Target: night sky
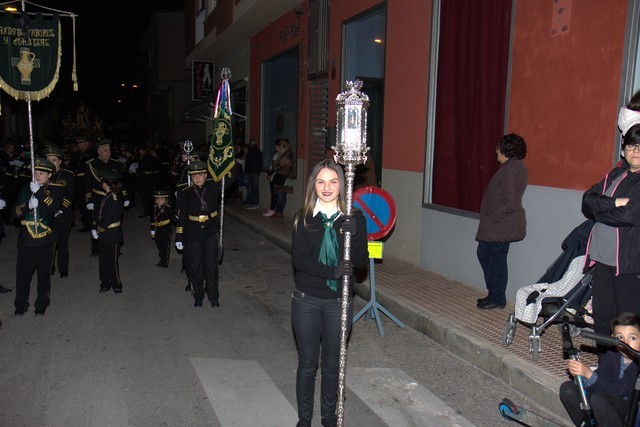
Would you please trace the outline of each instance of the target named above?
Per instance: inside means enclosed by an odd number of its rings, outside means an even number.
[[[82,0],[35,0],[36,4],[76,14],[76,51],[79,92],[66,95],[72,86],[70,78],[73,53],[71,17],[61,17],[63,46],[60,79],[51,97],[55,97],[57,91],[62,92],[66,103],[71,98],[74,103],[79,99],[84,99],[92,111],[101,111],[109,108],[114,101],[120,83],[132,81],[132,74],[129,67],[136,54],[140,41],[152,12],[157,11],[184,9],[184,0],[133,0],[115,3],[106,1]],[[51,12],[26,2],[25,6],[26,12]],[[21,10],[21,5],[19,1],[14,6]]]

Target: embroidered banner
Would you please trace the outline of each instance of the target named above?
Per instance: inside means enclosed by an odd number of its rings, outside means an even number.
[[[54,88],[58,80],[61,54],[61,29],[58,13],[45,17],[41,14],[31,14],[3,13],[0,19],[0,84],[3,90],[16,99],[25,100],[29,98],[38,101],[48,96]]]
[[[228,76],[223,76],[218,92],[216,102],[214,106],[214,114],[213,135],[210,144],[208,160],[208,168],[210,173],[215,181],[220,181],[235,165],[235,159],[232,135],[231,116],[232,113],[230,101],[230,87],[228,79],[231,75],[227,67],[222,72]]]

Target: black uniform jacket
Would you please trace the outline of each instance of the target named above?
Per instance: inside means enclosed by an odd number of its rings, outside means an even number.
[[[99,236],[98,240],[101,241],[115,243],[123,243],[123,234],[121,221],[124,209],[123,202],[119,195],[114,193],[109,192],[104,195],[96,207],[96,229]]]
[[[218,206],[221,194],[221,182],[217,182],[212,179],[207,179],[203,185],[199,187],[192,185],[179,191],[177,204],[178,208],[177,216],[176,237],[176,242],[180,242],[192,240],[202,240],[206,236],[217,232],[219,228]]]
[[[49,182],[60,187],[60,192],[62,197],[58,212],[56,212],[56,221],[63,220],[72,221],[73,219],[72,205],[75,195],[75,176],[72,171],[65,169],[60,169],[52,174]]]
[[[23,187],[20,191],[16,205],[14,209],[16,217],[20,219],[20,228],[18,238],[18,246],[26,246],[31,247],[45,245],[54,242],[53,225],[54,215],[57,211],[60,205],[61,196],[60,191],[61,187],[50,184],[45,184],[33,195],[38,201],[38,206],[35,210],[37,221],[34,221],[34,209],[29,209],[28,203],[32,194],[29,186]]]

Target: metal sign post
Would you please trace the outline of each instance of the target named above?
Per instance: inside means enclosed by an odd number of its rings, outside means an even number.
[[[362,81],[345,81],[345,91],[339,94],[336,99],[337,109],[337,138],[336,145],[332,147],[336,154],[334,158],[336,162],[345,166],[346,202],[346,215],[351,215],[353,196],[353,184],[356,166],[366,162],[366,153],[368,149],[366,141],[367,117],[367,109],[369,105],[369,97],[359,90],[362,88]],[[337,402],[337,425],[341,427],[344,425],[344,399],[346,364],[346,347],[348,331],[348,311],[350,283],[350,276],[344,275],[342,286],[341,334],[340,347],[338,397]],[[344,236],[344,260],[350,260],[351,240],[351,234],[347,231]]]

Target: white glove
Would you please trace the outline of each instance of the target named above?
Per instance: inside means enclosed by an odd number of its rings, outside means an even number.
[[[55,214],[54,217],[57,217],[63,213],[62,210],[58,210]]]
[[[5,200],[0,198],[0,210],[4,209],[6,206],[6,202]]]
[[[33,209],[37,208],[39,203],[37,198],[31,198],[29,201],[28,205],[29,209]]]
[[[98,234],[97,230],[93,229],[92,228],[91,232],[93,239],[97,240],[98,238]]]
[[[126,208],[130,205],[130,201],[129,200],[125,200],[124,203],[124,207]]]
[[[155,230],[151,230],[150,233],[152,239],[154,239],[156,234],[156,231]]]
[[[13,159],[15,160],[10,161],[9,164],[15,167],[20,167],[25,163],[18,159]]]
[[[175,245],[178,251],[179,250],[183,250],[184,246],[183,248],[183,243],[181,242],[176,242]]]
[[[30,182],[30,189],[32,193],[36,193],[40,188],[41,186],[39,183],[35,182],[31,181],[33,182]]]
[[[93,209],[94,211],[94,204],[92,203],[87,203],[86,206],[87,209],[92,211]]]

